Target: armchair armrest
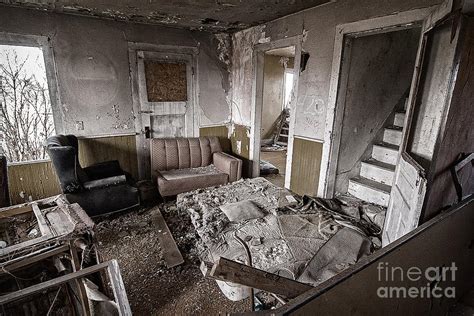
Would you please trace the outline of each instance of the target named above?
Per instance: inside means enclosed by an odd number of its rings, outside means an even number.
[[[85,168],[83,168],[84,171],[90,179],[94,180],[111,177],[117,176],[124,175],[124,171],[122,170],[118,161],[114,160],[112,161],[108,161],[95,164]]]
[[[213,163],[217,169],[229,175],[229,182],[233,182],[238,180],[241,178],[242,166],[242,160],[234,157],[223,152],[217,152],[213,154]]]
[[[97,180],[94,180],[83,183],[84,188],[87,190],[92,190],[106,187],[118,185],[127,183],[127,180],[125,175],[121,175],[119,176],[115,176],[101,179]]]

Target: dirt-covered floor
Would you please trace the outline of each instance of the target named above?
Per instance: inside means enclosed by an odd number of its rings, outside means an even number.
[[[164,262],[156,230],[151,221],[150,208],[146,208],[110,217],[97,221],[97,236],[98,248],[103,260],[117,259],[119,264],[129,301],[134,315],[213,315],[240,312],[246,312],[250,310],[250,302],[246,300],[241,302],[233,302],[229,300],[222,294],[214,280],[204,278],[199,269],[200,262],[197,258],[197,248],[195,244],[197,236],[189,217],[186,213],[180,213],[173,202],[159,205],[162,213],[185,259],[185,263],[177,267],[168,269]]]

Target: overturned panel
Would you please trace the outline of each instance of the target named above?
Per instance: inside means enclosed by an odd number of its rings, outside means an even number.
[[[146,85],[148,101],[151,102],[172,102],[187,101],[187,90],[186,67],[186,63],[166,63],[148,60],[144,62],[145,68]]]

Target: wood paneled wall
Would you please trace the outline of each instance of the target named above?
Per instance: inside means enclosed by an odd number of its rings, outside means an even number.
[[[11,203],[18,204],[30,200],[41,199],[61,193],[59,182],[50,160],[27,163],[16,163],[8,165],[8,172]],[[111,160],[118,160],[122,168],[131,174],[134,178],[138,178],[138,164],[137,160],[135,136],[130,135],[124,136],[113,136],[93,138],[83,138],[79,140],[79,159],[82,166],[85,167],[95,163]]]
[[[242,173],[242,177],[251,177],[252,173],[252,161],[249,160],[250,139],[249,136],[250,134],[249,127],[235,124],[230,138],[232,147],[232,153],[237,157],[241,158],[243,162]]]
[[[320,171],[323,144],[319,142],[295,137],[294,141],[292,165],[290,188],[293,191],[301,195],[305,195],[317,196],[318,186]]]
[[[79,140],[79,158],[81,166],[85,167],[97,163],[112,160],[118,160],[122,169],[128,172],[136,179],[138,179],[138,166],[136,146],[136,139],[134,135],[127,135],[125,136],[116,136],[93,138],[83,138]]]
[[[27,201],[40,199],[52,196],[61,193],[59,183],[51,161],[35,161],[37,162],[11,164],[8,166],[9,188],[11,204],[19,204]]]
[[[199,136],[218,136],[223,150],[224,152],[231,153],[232,151],[230,140],[228,136],[228,127],[225,125],[219,125],[221,126],[201,127],[199,130]]]

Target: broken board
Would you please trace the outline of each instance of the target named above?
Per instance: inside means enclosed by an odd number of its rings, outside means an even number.
[[[168,227],[160,211],[159,207],[156,207],[151,210],[152,217],[152,221],[158,230],[158,236],[159,242],[163,252],[163,256],[166,264],[168,268],[175,267],[185,262]]]

